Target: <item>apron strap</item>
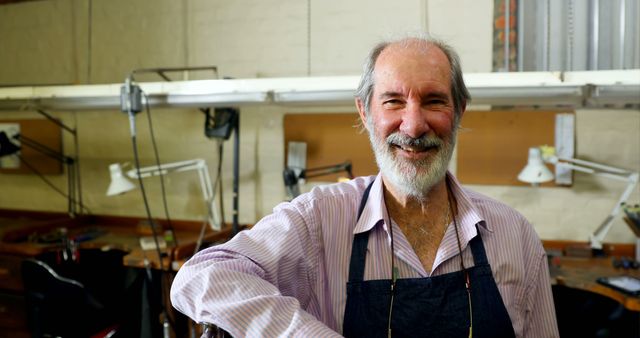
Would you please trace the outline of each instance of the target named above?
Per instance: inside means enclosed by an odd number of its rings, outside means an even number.
[[[358,210],[357,219],[358,221],[366,205],[370,191],[375,180],[369,184],[363,193],[363,194]]]
[[[477,235],[470,240],[469,244],[471,248],[473,256],[474,261],[474,265],[477,266],[488,265],[488,261],[485,248],[483,244],[479,228],[477,223],[476,225]]]
[[[355,234],[352,246],[352,251],[350,259],[349,272],[349,282],[362,281],[364,277],[364,273],[366,256],[366,252],[368,244],[369,231],[363,233]],[[358,210],[357,220],[359,220],[367,201],[373,182],[371,182],[364,191]]]

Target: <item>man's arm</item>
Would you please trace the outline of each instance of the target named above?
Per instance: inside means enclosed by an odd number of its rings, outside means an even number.
[[[534,278],[526,295],[525,305],[527,315],[524,322],[524,337],[559,337],[557,322],[550,280],[546,254],[543,253],[536,258],[536,263],[533,274]]]
[[[340,336],[303,309],[314,301],[311,282],[314,278],[319,244],[313,230],[297,211],[289,205],[279,209],[273,214],[264,218],[251,230],[241,232],[227,243],[206,249],[197,254],[180,269],[171,287],[171,299],[173,306],[197,322],[213,323],[237,337],[252,336],[266,337],[270,336],[329,337]]]

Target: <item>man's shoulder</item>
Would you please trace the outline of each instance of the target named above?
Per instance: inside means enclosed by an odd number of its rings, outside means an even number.
[[[498,200],[477,191],[464,187],[463,190],[466,195],[470,200],[475,208],[477,208],[482,217],[487,218],[491,218],[510,219],[515,220],[519,223],[528,223],[527,219],[518,211],[512,207]]]
[[[339,207],[345,203],[358,203],[368,185],[374,180],[376,176],[361,176],[344,182],[340,182],[315,186],[311,191],[301,194],[290,202],[280,206],[287,205],[305,209],[310,206],[316,207],[320,207],[326,204]]]
[[[483,233],[483,238],[493,243],[493,245],[509,252],[514,256],[519,253],[525,256],[523,259],[523,264],[535,264],[536,258],[545,253],[541,241],[532,224],[518,211],[512,207],[502,202],[478,192],[464,187],[464,192],[471,201],[479,215],[484,220],[486,226],[490,233]]]
[[[308,197],[317,199],[320,198],[324,198],[328,196],[358,196],[362,195],[367,186],[374,180],[376,176],[359,176],[347,181],[328,184],[316,186],[308,193]]]

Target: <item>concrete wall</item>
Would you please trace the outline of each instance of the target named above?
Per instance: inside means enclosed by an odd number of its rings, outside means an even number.
[[[0,85],[33,84],[120,83],[133,68],[217,65],[221,75],[239,78],[292,76],[347,75],[359,74],[362,61],[371,45],[383,38],[409,31],[425,30],[448,41],[459,50],[465,72],[487,72],[491,70],[493,0],[459,0],[340,1],[252,0],[218,1],[206,0],[50,0],[0,6]],[[285,198],[281,176],[284,160],[282,120],[287,112],[355,112],[354,107],[315,107],[251,106],[241,109],[241,147],[240,222],[252,224]],[[591,176],[577,175],[574,188],[474,187],[515,207],[529,217],[543,238],[584,240],[609,211],[623,187],[619,184],[596,180]],[[109,163],[131,161],[132,155],[127,118],[117,111],[50,112],[78,129],[84,201],[93,213],[144,216],[140,193],[132,193],[112,198],[104,196],[109,180],[107,167]],[[582,110],[577,112],[578,156],[640,171],[640,112],[626,110]],[[213,177],[218,159],[216,143],[202,135],[203,115],[194,109],[153,109],[152,116],[162,163],[201,157],[207,160]],[[0,175],[0,208],[64,211],[67,202],[32,175]],[[204,213],[196,173],[181,173],[166,177],[168,201],[172,218],[198,220]],[[154,164],[146,115],[137,116],[142,165]],[[224,177],[226,216],[231,216],[231,189],[232,143],[224,145]],[[155,217],[163,217],[159,182],[148,180],[146,186]],[[606,241],[631,242],[634,237],[621,221],[617,221]],[[37,113],[22,112],[0,112],[0,118],[38,118]],[[64,188],[65,176],[51,176],[53,183]],[[65,150],[73,152],[73,141],[65,134]],[[636,189],[630,201],[640,200]],[[202,78],[209,74],[195,74],[190,78]],[[160,80],[149,75],[140,80]]]

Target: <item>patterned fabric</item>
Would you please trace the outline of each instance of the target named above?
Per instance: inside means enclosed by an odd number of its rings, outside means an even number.
[[[282,203],[251,229],[240,233],[227,243],[203,250],[190,259],[179,271],[172,286],[171,295],[173,306],[196,321],[213,323],[237,337],[266,337],[287,336],[310,337],[339,337],[342,330],[346,299],[346,287],[353,234],[371,230],[365,269],[365,280],[390,279],[391,251],[382,181],[380,175],[357,178],[348,182],[318,187],[288,203]],[[473,266],[473,258],[468,243],[480,230],[492,272],[514,328],[517,337],[557,337],[558,333],[545,252],[532,226],[518,213],[506,205],[461,187],[454,177],[449,175],[458,207],[457,217],[463,249],[464,266]],[[392,221],[396,261],[400,279],[433,276],[460,270],[459,254],[453,224],[449,225],[436,255],[432,271],[426,271],[397,224]],[[357,210],[366,186],[375,179],[361,218],[357,221]]]

